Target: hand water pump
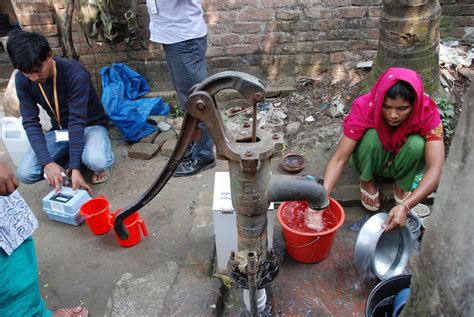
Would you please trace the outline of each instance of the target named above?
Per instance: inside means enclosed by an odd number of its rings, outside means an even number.
[[[124,219],[140,209],[156,196],[174,173],[191,141],[199,120],[205,124],[214,140],[219,160],[228,160],[231,185],[232,204],[236,212],[238,239],[238,250],[232,252],[227,269],[237,285],[249,290],[250,310],[253,316],[258,316],[256,290],[262,290],[278,277],[279,265],[273,250],[268,250],[266,231],[267,225],[267,212],[270,202],[305,200],[310,207],[317,210],[324,209],[330,204],[321,179],[307,178],[298,176],[272,175],[270,165],[271,159],[281,154],[283,147],[283,135],[256,128],[257,103],[262,102],[265,96],[265,86],[259,79],[241,72],[228,71],[213,75],[193,87],[186,105],[187,110],[184,117],[181,133],[173,153],[163,170],[149,189],[135,202],[123,210],[116,216],[114,225],[117,235],[122,239],[126,239],[128,235],[123,223]],[[216,93],[226,89],[236,90],[247,100],[253,104],[252,122],[244,124],[236,129],[230,129],[225,126],[215,98]],[[238,251],[247,255],[243,257],[235,256]]]

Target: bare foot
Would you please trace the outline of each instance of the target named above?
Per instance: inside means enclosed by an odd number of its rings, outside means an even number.
[[[94,173],[92,176],[91,182],[94,184],[102,183],[109,179],[111,171],[110,168],[102,172],[98,173]]]
[[[395,200],[399,200],[403,201],[412,193],[410,192],[406,192],[401,189],[399,184],[397,183],[399,182],[395,182],[393,185],[393,191],[395,199]]]
[[[375,184],[374,178],[373,180],[367,181],[360,180],[361,196],[361,200],[365,205],[366,208],[372,211],[374,211],[380,208],[380,200],[379,193]]]
[[[71,308],[65,308],[56,310],[52,312],[52,317],[88,317],[88,313],[89,313],[87,308],[80,306],[79,307]]]

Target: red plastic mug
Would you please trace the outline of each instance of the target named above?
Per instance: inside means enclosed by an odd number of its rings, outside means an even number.
[[[140,216],[138,212],[135,212],[124,220],[124,225],[128,231],[129,235],[127,239],[125,240],[120,239],[114,229],[114,234],[116,239],[122,247],[129,247],[133,246],[137,244],[141,241],[141,231],[145,237],[149,235],[144,221]],[[111,217],[109,219],[109,227],[113,228],[114,224],[115,216],[122,210],[120,209],[112,213]]]
[[[85,218],[87,224],[91,232],[96,235],[101,235],[106,233],[110,231],[109,219],[111,216],[109,212],[109,201],[103,196],[99,196],[89,200],[80,207],[80,211],[81,215]]]

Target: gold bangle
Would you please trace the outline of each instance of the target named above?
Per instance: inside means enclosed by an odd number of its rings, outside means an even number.
[[[407,212],[410,212],[411,208],[404,202],[406,201],[401,201],[401,205],[402,204],[407,208]]]

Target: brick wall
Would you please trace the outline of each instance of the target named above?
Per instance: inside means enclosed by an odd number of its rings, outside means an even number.
[[[358,61],[370,60],[375,57],[379,32],[378,30],[382,0],[202,0],[209,29],[208,68],[210,74],[226,70],[237,70],[247,72],[261,78],[269,85],[278,86],[293,85],[299,77],[313,74],[318,71],[327,69],[337,64],[355,65]],[[171,90],[164,53],[159,46],[148,41],[148,17],[145,0],[139,0],[138,18],[140,27],[136,43],[130,47],[123,43],[111,48],[106,45],[96,45],[88,46],[77,22],[77,16],[79,5],[77,0],[73,26],[73,38],[75,47],[81,62],[87,65],[94,74],[101,68],[114,62],[125,63],[139,72],[147,79],[153,90]],[[18,18],[25,29],[41,33],[47,37],[56,53],[61,54],[58,24],[63,23],[64,9],[63,0],[11,0]],[[441,0],[443,11],[441,24],[442,36],[460,38],[474,28],[474,0]]]
[[[440,0],[442,7],[442,15],[440,24],[441,30],[441,36],[445,38],[468,38],[472,44],[474,41],[474,0]]]

